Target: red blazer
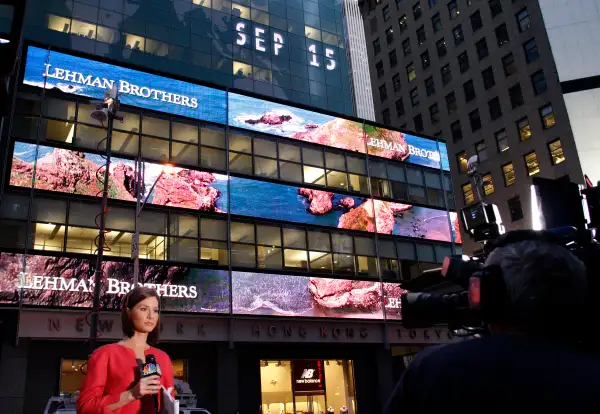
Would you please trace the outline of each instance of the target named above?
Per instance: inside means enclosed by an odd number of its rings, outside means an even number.
[[[94,351],[87,365],[87,373],[82,385],[77,402],[77,414],[139,414],[154,413],[153,398],[145,395],[141,400],[136,400],[114,411],[110,411],[107,406],[119,401],[121,393],[131,388],[140,378],[140,369],[133,350],[119,344],[115,343],[103,346]],[[164,351],[151,347],[145,351],[145,355],[153,354],[162,371],[161,383],[166,388],[174,387],[174,377],[172,364],[168,355]],[[159,406],[162,407],[162,394],[159,394]]]

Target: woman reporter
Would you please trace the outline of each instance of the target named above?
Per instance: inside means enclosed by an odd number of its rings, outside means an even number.
[[[161,386],[173,393],[174,380],[172,362],[167,354],[153,347],[158,341],[160,328],[159,319],[159,297],[156,290],[138,286],[126,294],[123,300],[121,319],[124,338],[117,343],[105,345],[94,351],[88,363],[87,373],[82,385],[77,402],[77,414],[153,414],[157,412],[154,395],[158,395],[159,412],[163,408]],[[141,366],[145,363],[147,355],[154,355],[162,372],[161,376],[152,376],[141,378]]]

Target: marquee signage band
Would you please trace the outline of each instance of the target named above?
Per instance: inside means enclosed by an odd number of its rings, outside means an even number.
[[[114,85],[118,86],[123,104],[231,126],[280,136],[306,142],[358,152],[418,165],[449,170],[449,165],[446,144],[438,141],[303,109],[168,78],[80,57],[28,46],[23,84],[49,89],[57,89],[67,93],[98,99],[102,98],[105,91]],[[271,39],[267,39],[265,29],[255,27],[252,40],[246,31],[246,23],[241,22],[237,24],[237,44],[246,44],[252,41],[255,49],[262,52],[267,52],[267,42],[272,40],[272,51],[276,56],[285,48],[284,36],[274,31]],[[337,66],[333,50],[324,46],[324,58],[317,54],[317,45],[308,43],[309,65],[334,70]]]
[[[193,84],[88,59],[30,46],[28,46],[24,80],[24,84],[50,89],[58,89],[64,92],[97,99],[102,99],[106,90],[116,83],[119,88],[121,102],[124,104],[222,124],[226,124],[226,92],[216,89]]]

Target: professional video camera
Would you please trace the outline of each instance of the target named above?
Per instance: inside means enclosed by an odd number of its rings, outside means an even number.
[[[464,227],[474,240],[483,242],[481,253],[471,257],[465,255],[446,257],[441,268],[428,271],[426,275],[404,283],[403,287],[410,292],[402,296],[402,312],[404,325],[409,328],[426,327],[446,322],[452,330],[465,333],[485,333],[485,307],[499,300],[499,290],[483,281],[487,278],[478,278],[476,273],[482,269],[486,258],[499,242],[504,245],[523,240],[523,232],[513,238],[510,232],[498,239],[504,232],[497,206],[482,203],[462,209],[461,214]],[[570,182],[568,177],[553,180],[534,177],[531,189],[531,205],[533,226],[537,233],[532,232],[524,239],[545,239],[565,246],[584,262],[587,268],[590,296],[598,290],[600,263],[600,245],[596,238],[596,230],[600,225],[598,187],[593,187],[586,176],[587,188]],[[597,321],[600,313],[589,300],[589,312],[581,318]],[[561,326],[556,329],[565,329],[569,327]]]

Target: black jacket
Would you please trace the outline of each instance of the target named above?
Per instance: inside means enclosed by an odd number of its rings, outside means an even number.
[[[558,413],[563,414],[600,413],[600,361],[563,346],[523,336],[505,335],[469,340],[455,344],[428,348],[415,357],[399,381],[384,414],[440,413],[444,412],[471,413],[513,413],[520,412],[532,414]]]

